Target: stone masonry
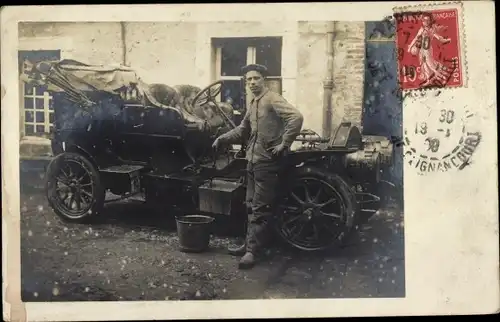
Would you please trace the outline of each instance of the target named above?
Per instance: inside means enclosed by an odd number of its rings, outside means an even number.
[[[334,80],[334,88],[332,97],[333,121],[333,127],[334,131],[342,121],[349,121],[362,128],[362,113],[364,86],[365,56],[365,26],[364,22],[335,22],[334,33],[334,68],[333,72]]]

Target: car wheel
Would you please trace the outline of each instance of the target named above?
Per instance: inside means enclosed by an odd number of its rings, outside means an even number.
[[[100,213],[103,207],[105,198],[105,192],[100,180],[99,172],[93,164],[86,158],[80,154],[65,152],[55,157],[49,164],[47,168],[46,179],[46,193],[49,204],[57,215],[64,221],[81,223],[86,222]]]
[[[339,176],[320,168],[308,166],[296,168],[287,181],[283,192],[284,196],[280,200],[275,225],[279,234],[286,243],[301,250],[310,251],[320,251],[341,246],[350,234],[353,228],[357,211],[357,205],[354,193],[347,182]]]

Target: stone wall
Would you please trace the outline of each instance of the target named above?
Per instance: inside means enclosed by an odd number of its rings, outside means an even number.
[[[69,23],[23,23],[19,24],[19,44],[21,50],[61,50],[62,59],[74,59],[90,64],[112,64],[121,63],[123,59],[123,49],[121,35],[121,27],[119,23],[110,22],[82,23],[71,22]]]
[[[341,121],[349,121],[361,127],[364,86],[365,36],[365,22],[335,22],[334,41],[334,68],[333,72],[334,80],[334,88],[332,100],[333,118],[333,127],[334,131]]]
[[[22,24],[19,31],[21,49],[28,50],[50,50],[61,49],[61,59],[73,59],[90,64],[126,64],[133,67],[146,82],[162,82],[170,84],[189,83],[195,76],[196,30],[196,24],[192,23],[167,22],[155,23],[125,23],[123,28],[119,22],[100,23],[64,23]]]
[[[302,105],[301,110],[304,116],[304,127],[314,130],[319,134],[322,134],[323,111],[323,80],[326,72],[327,56],[327,39],[326,33],[327,23],[321,22],[299,22],[298,52],[297,95],[297,100]]]
[[[364,88],[365,32],[365,22],[335,22],[333,48],[334,61],[333,74],[334,85],[332,97],[332,128],[334,132],[342,121],[349,121],[358,126],[362,126],[362,108]],[[298,62],[297,95],[297,100],[304,105],[305,126],[322,134],[323,106],[323,83],[327,70],[327,33],[329,26],[328,22],[299,22]]]
[[[127,52],[126,57],[127,63],[134,68],[143,80],[147,83],[164,83],[173,85],[182,84],[191,84],[196,75],[196,67],[195,63],[196,53],[196,23],[171,22],[149,23],[142,22],[138,23],[134,23],[130,22],[125,24],[125,40]]]

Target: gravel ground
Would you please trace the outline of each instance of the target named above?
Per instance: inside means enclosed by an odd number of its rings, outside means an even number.
[[[48,206],[40,189],[21,193],[22,301],[63,301],[170,300],[243,299],[276,298],[318,298],[401,297],[405,296],[403,214],[395,209],[381,211],[373,217],[353,239],[350,245],[334,253],[318,255],[297,252],[285,247],[274,247],[266,260],[251,270],[242,271],[237,269],[238,257],[228,255],[225,249],[231,239],[223,236],[212,236],[209,251],[199,254],[187,254],[179,251],[175,224],[171,218],[148,214],[142,206],[135,202],[122,202],[108,205],[103,219],[98,223],[90,225],[67,224],[60,221]]]

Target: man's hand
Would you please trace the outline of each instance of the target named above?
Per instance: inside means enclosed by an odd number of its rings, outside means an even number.
[[[283,155],[288,151],[288,147],[284,144],[282,143],[275,147],[271,149],[272,154],[276,156]]]
[[[212,145],[212,149],[216,151],[220,148],[221,144],[220,138],[216,138]]]

